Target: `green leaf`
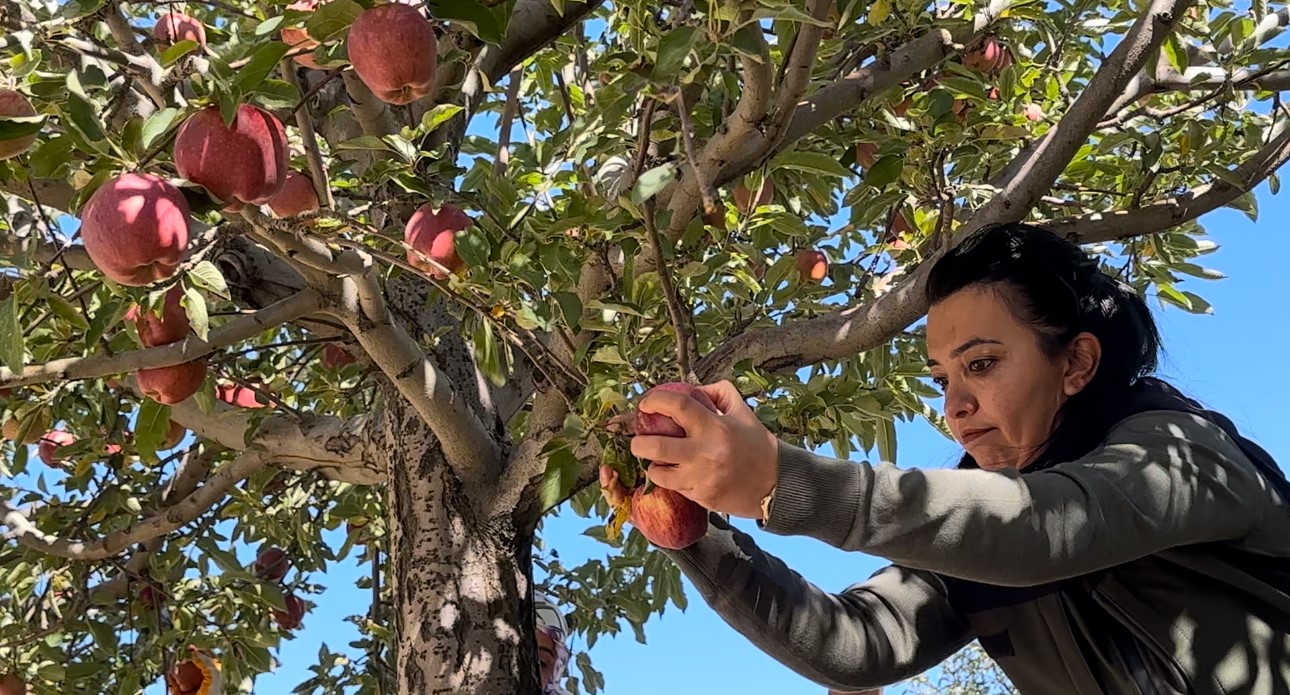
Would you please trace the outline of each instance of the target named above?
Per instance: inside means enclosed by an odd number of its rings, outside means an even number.
[[[0,361],[13,372],[20,373],[24,365],[25,339],[19,321],[18,294],[13,294],[0,303]]]
[[[238,72],[238,76],[235,84],[242,92],[250,92],[260,85],[278,65],[290,48],[287,44],[277,41],[271,41],[260,46],[252,55],[250,59]]]
[[[79,81],[78,72],[74,70],[67,75],[68,98],[67,105],[71,120],[81,134],[85,136],[92,144],[107,139],[101,126],[101,120],[95,108],[86,95]]]
[[[203,340],[208,340],[209,324],[209,319],[206,301],[199,291],[193,288],[187,288],[181,303],[185,309],[193,330]]]
[[[319,5],[315,12],[310,16],[305,25],[306,31],[310,37],[320,42],[326,42],[347,29],[364,9],[363,6],[352,0],[332,0]]]
[[[257,25],[254,31],[254,35],[259,36],[265,36],[277,32],[285,20],[285,15],[277,15],[266,20]]]
[[[656,82],[671,83],[682,68],[685,60],[700,36],[700,28],[691,26],[681,26],[672,30],[660,40],[657,51],[657,57],[651,78]]]
[[[790,169],[842,178],[851,177],[852,173],[835,159],[823,153],[791,150],[783,153],[773,160],[772,167]]]
[[[156,112],[146,120],[143,126],[141,136],[141,145],[145,150],[151,148],[154,142],[170,129],[181,112],[175,108],[166,108]]]
[[[449,120],[463,110],[462,106],[454,104],[439,104],[434,107],[425,113],[421,121],[421,127],[427,134],[433,132],[441,125]]]
[[[487,236],[477,227],[473,226],[455,235],[455,245],[457,252],[467,265],[477,267],[487,267],[491,253],[491,248]]]
[[[139,412],[135,426],[134,445],[140,456],[146,460],[155,459],[155,453],[162,445],[168,433],[171,407],[156,402],[151,399],[146,398],[141,401]]]
[[[904,161],[903,157],[892,155],[887,155],[880,158],[864,175],[864,182],[876,188],[882,188],[899,179],[903,169]]]
[[[881,461],[893,463],[897,462],[897,449],[896,434],[894,420],[885,420],[877,424],[877,444]]]
[[[222,298],[230,299],[226,282],[220,270],[211,262],[207,260],[202,260],[188,272],[188,279],[196,286]]]
[[[875,25],[880,24],[888,18],[891,10],[891,4],[890,0],[874,0],[874,2],[870,5],[866,23],[870,25]]]
[[[26,117],[0,115],[0,141],[6,141],[21,138],[39,132],[47,119],[47,115],[41,115]]]
[[[285,601],[285,597],[280,587],[275,584],[268,582],[260,582],[258,586],[262,596],[269,605],[273,608],[284,611],[287,609]]]
[[[633,188],[631,199],[633,203],[640,205],[650,199],[674,180],[676,175],[674,166],[670,164],[665,164],[642,173]]]
[[[567,326],[576,331],[580,323],[582,311],[582,304],[577,295],[571,292],[556,292],[555,296],[565,322]]]
[[[1171,33],[1168,37],[1163,47],[1169,62],[1174,69],[1181,73],[1187,70],[1189,61],[1186,48],[1178,35]]]
[[[750,24],[741,28],[733,35],[731,45],[737,52],[750,58],[759,64],[763,64],[769,60],[768,45],[759,39],[761,28],[759,24]]]
[[[197,42],[190,40],[181,40],[167,48],[161,55],[159,59],[160,64],[164,67],[168,67],[180,59],[198,49],[200,46]]]
[[[302,95],[294,86],[282,80],[276,79],[266,79],[255,89],[255,101],[266,109],[292,109],[299,101]]]
[[[541,484],[539,492],[541,505],[544,510],[552,509],[571,493],[578,478],[580,467],[578,460],[569,449],[560,449],[551,453],[547,461],[547,466]]]
[[[372,151],[391,152],[392,150],[388,144],[378,136],[370,135],[365,135],[338,143],[334,148],[338,150],[363,150]]]
[[[472,0],[427,0],[426,4],[432,17],[444,21],[449,21],[460,25],[481,40],[493,44],[501,43],[502,32],[496,17],[484,6]]]

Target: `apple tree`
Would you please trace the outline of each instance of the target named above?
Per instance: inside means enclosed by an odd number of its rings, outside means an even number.
[[[535,691],[534,586],[577,608],[570,623],[591,644],[685,601],[677,569],[598,494],[596,468],[607,461],[630,480],[639,473],[615,424],[644,389],[661,382],[734,380],[782,439],[896,461],[895,420],[922,417],[938,424],[915,325],[927,307],[921,284],[931,260],[982,224],[1040,221],[1083,243],[1144,292],[1190,312],[1209,310],[1190,279],[1213,277],[1196,259],[1214,248],[1197,219],[1223,205],[1256,214],[1251,192],[1290,156],[1281,92],[1290,87],[1289,54],[1273,42],[1290,18],[1283,6],[1164,0],[1062,2],[861,0],[460,0],[383,4],[378,0],[64,0],[0,0],[0,388],[2,393],[0,671],[38,692],[136,692],[166,675],[172,692],[248,692],[319,598],[314,576],[356,552],[372,569],[360,586],[372,602],[353,611],[363,638],[339,654],[325,651],[301,692],[526,693]],[[540,531],[543,514],[566,503],[605,544],[606,557],[569,567]],[[581,653],[568,687],[595,693],[605,682]]]

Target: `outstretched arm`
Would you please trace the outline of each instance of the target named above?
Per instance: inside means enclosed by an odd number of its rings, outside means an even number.
[[[836,691],[851,692],[898,682],[934,666],[972,639],[967,624],[948,604],[941,581],[931,573],[891,566],[840,593],[825,592],[788,568],[781,560],[759,549],[748,536],[713,514],[707,536],[685,550],[667,552],[699,590],[703,598],[724,620],[763,651],[801,675]]]

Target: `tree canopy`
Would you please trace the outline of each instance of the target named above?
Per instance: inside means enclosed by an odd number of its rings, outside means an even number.
[[[356,552],[372,567],[361,586],[373,599],[352,612],[363,639],[320,659],[301,692],[531,692],[537,677],[531,592],[545,591],[572,608],[571,629],[588,639],[632,629],[685,598],[677,569],[599,495],[595,470],[606,461],[632,480],[639,472],[614,424],[644,390],[661,382],[734,380],[779,438],[848,455],[898,461],[894,422],[923,416],[939,426],[917,322],[927,309],[922,283],[930,261],[981,225],[1026,219],[1079,241],[1140,290],[1190,312],[1210,310],[1193,280],[1218,277],[1198,259],[1215,248],[1198,219],[1224,205],[1257,215],[1251,189],[1275,177],[1290,152],[1281,92],[1290,87],[1287,50],[1275,44],[1290,10],[1258,3],[1151,1],[670,0],[662,3],[557,0],[263,1],[0,0],[0,186],[7,206],[0,222],[0,511],[7,541],[0,553],[0,673],[16,674],[34,692],[137,692],[167,675],[176,694],[218,678],[225,692],[249,692],[319,596],[314,576]],[[542,515],[566,502],[606,546],[606,558],[566,567],[540,533]],[[578,655],[567,686],[591,693],[607,686],[586,653]],[[347,541],[337,548],[322,533],[344,527]]]

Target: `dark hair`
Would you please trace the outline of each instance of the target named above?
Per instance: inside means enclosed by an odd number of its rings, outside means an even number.
[[[972,287],[992,287],[1010,293],[1018,318],[1035,330],[1046,353],[1056,356],[1080,333],[1087,332],[1097,337],[1102,347],[1101,361],[1091,382],[1064,405],[1062,421],[1040,458],[1050,463],[1079,458],[1101,442],[1117,418],[1118,406],[1139,379],[1155,370],[1160,350],[1159,331],[1147,305],[1131,286],[1102,272],[1098,263],[1079,246],[1042,227],[1019,223],[984,226],[936,262],[927,277],[926,290],[929,302],[934,305],[961,290]],[[977,467],[966,454],[961,467]]]

